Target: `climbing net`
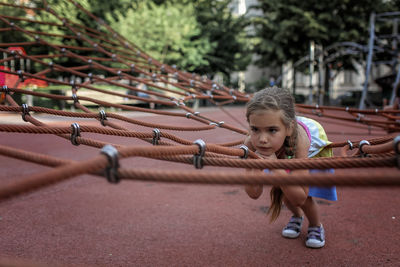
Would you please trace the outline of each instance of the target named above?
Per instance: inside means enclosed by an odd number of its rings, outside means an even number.
[[[361,129],[382,129],[392,134],[369,140],[347,140],[329,145],[334,148],[341,148],[341,155],[331,158],[277,160],[263,160],[242,144],[247,133],[246,127],[223,107],[231,103],[246,103],[251,96],[212,81],[202,76],[186,72],[157,61],[111,28],[103,21],[87,11],[75,1],[67,0],[99,25],[96,30],[69,20],[61,16],[44,2],[43,8],[3,3],[0,6],[19,9],[36,13],[35,19],[0,14],[1,32],[11,35],[17,33],[24,37],[24,41],[0,43],[0,50],[4,56],[0,70],[2,80],[0,113],[21,113],[21,121],[10,124],[0,123],[0,132],[56,135],[76,146],[83,145],[99,149],[98,155],[88,160],[80,161],[69,160],[31,151],[22,150],[6,145],[0,145],[0,155],[51,167],[48,171],[37,173],[23,179],[0,186],[0,200],[83,174],[105,176],[110,183],[117,183],[122,179],[174,182],[222,184],[313,185],[364,185],[368,186],[389,185],[400,185],[400,172],[391,168],[399,166],[399,139],[392,135],[400,130],[399,118],[396,110],[362,110],[347,108],[297,105],[298,112],[317,117],[321,120],[332,119],[337,123]],[[228,171],[203,172],[199,169],[206,165],[221,167],[263,169],[312,169],[381,168],[378,176],[376,172],[324,174],[289,174],[285,175]],[[137,168],[120,168],[119,160],[131,157],[143,157],[194,165],[193,170],[178,171]],[[218,130],[237,133],[237,140],[225,143],[206,143],[202,140],[188,140],[175,133]],[[179,117],[191,121],[190,125],[170,125],[150,122],[146,120],[136,119],[115,110]],[[235,124],[219,121],[197,111],[190,105],[199,100],[213,104],[233,120]],[[36,113],[52,116],[96,120],[100,123],[96,126],[91,123],[73,123],[69,126],[55,126],[47,124],[34,117]],[[134,138],[143,141],[143,145],[133,145],[112,144],[89,137],[89,133]],[[61,104],[62,110],[18,103],[30,98],[54,100]],[[52,29],[62,28],[69,35],[28,30],[26,26],[35,23],[47,25]],[[33,86],[43,86],[64,89],[46,91],[32,90]],[[42,14],[53,17],[56,22],[48,22],[40,20]],[[101,107],[98,113],[89,107],[94,105]],[[145,104],[154,108],[146,108],[131,104]],[[38,54],[24,53],[28,51],[46,51]],[[137,132],[138,125],[148,130]],[[66,105],[71,105],[71,111],[65,110]],[[169,108],[154,109],[155,105]],[[66,75],[69,80],[59,78]]]

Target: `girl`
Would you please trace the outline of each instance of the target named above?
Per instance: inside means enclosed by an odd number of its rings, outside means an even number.
[[[315,121],[304,117],[296,117],[294,101],[289,91],[277,87],[273,87],[258,91],[246,106],[246,115],[250,130],[250,134],[244,144],[257,153],[262,157],[268,159],[273,159],[319,157],[332,157],[332,150],[324,147],[330,144],[321,125]],[[270,193],[271,201],[271,206],[268,212],[273,222],[280,214],[282,201],[293,214],[287,225],[282,231],[282,235],[287,238],[297,238],[300,234],[304,214],[307,218],[309,223],[306,247],[319,248],[325,246],[325,238],[324,229],[320,220],[317,204],[312,197],[319,197],[336,201],[337,197],[335,187],[327,188],[300,186],[281,186],[272,188]],[[248,186],[244,189],[251,198],[256,199],[261,195],[263,190],[262,186]],[[273,170],[274,173],[286,172],[283,170]],[[296,170],[296,172],[308,172],[303,170]]]

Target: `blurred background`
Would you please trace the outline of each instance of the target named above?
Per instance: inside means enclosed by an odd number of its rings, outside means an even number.
[[[151,56],[164,63],[208,78],[245,93],[252,93],[263,88],[275,85],[291,89],[297,103],[359,107],[364,108],[380,108],[393,102],[396,86],[400,79],[398,21],[400,17],[400,1],[382,0],[313,0],[303,1],[281,0],[145,0],[79,0],[81,5]],[[79,46],[82,41],[78,38],[63,39],[55,36],[68,36],[69,30],[47,24],[30,23],[31,20],[59,23],[59,19],[46,12],[41,12],[46,3],[58,14],[71,21],[102,31],[101,25],[77,8],[69,1],[50,0],[44,1],[14,0],[13,4],[32,7],[27,9],[0,4],[0,12],[5,17],[25,17],[30,20],[18,22],[21,27],[32,32],[45,32],[50,35],[40,37],[54,44]],[[30,37],[18,31],[0,35],[0,43],[28,42]],[[35,73],[35,63],[16,60],[11,63],[4,61],[1,68],[22,69]],[[33,54],[52,53],[47,46],[28,46],[20,53]],[[63,66],[76,66],[76,59],[64,58]],[[70,80],[69,74],[58,75],[57,79]],[[87,56],[95,56],[96,52],[86,51]],[[109,66],[116,64],[110,61]]]

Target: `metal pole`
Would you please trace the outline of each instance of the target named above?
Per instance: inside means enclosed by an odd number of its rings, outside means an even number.
[[[390,105],[393,106],[396,95],[396,89],[399,82],[400,77],[400,65],[398,64],[398,70],[397,74],[396,79],[393,85],[393,88],[390,100]],[[393,35],[397,37],[398,33],[398,19],[394,19],[393,22]],[[393,51],[397,51],[397,38],[394,38],[392,42],[392,47]],[[393,66],[395,67],[396,64]],[[397,61],[395,62],[398,63]]]
[[[370,16],[370,36],[369,40],[368,49],[367,64],[365,74],[365,80],[362,94],[359,106],[359,109],[364,109],[365,107],[365,102],[368,90],[369,73],[370,73],[372,59],[373,53],[373,49],[375,34],[375,14],[373,11]]]
[[[318,48],[319,52],[318,61],[318,97],[317,101],[319,105],[322,105],[323,103],[322,83],[323,77],[323,49],[322,45],[319,45]]]
[[[392,107],[396,96],[396,89],[398,84],[400,80],[400,65],[398,68],[397,76],[396,74],[396,79],[393,85],[393,88],[390,101],[390,104]]]
[[[311,105],[312,105],[313,101],[313,82],[314,64],[314,48],[315,46],[314,41],[310,41],[310,45],[309,64],[309,73],[310,71],[309,78],[309,95],[308,104]]]

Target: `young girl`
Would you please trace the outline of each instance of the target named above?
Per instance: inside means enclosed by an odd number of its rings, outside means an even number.
[[[324,147],[330,144],[321,125],[315,121],[304,117],[296,117],[294,101],[289,91],[277,87],[273,87],[258,91],[246,105],[246,115],[250,130],[250,134],[244,144],[265,159],[272,159],[326,157],[332,157],[332,150]],[[282,200],[293,214],[287,225],[282,231],[282,235],[287,238],[296,238],[300,235],[304,214],[307,218],[309,223],[306,247],[319,248],[325,246],[325,238],[324,229],[321,223],[317,204],[312,197],[318,197],[336,201],[337,197],[335,187],[326,188],[301,186],[281,186],[272,188],[270,193],[271,201],[271,207],[268,212],[272,222],[280,215]],[[261,195],[263,190],[262,186],[249,186],[245,188],[248,195],[252,198],[256,199]],[[274,173],[286,173],[286,170],[273,170]],[[296,170],[292,172],[309,172],[306,170]]]

